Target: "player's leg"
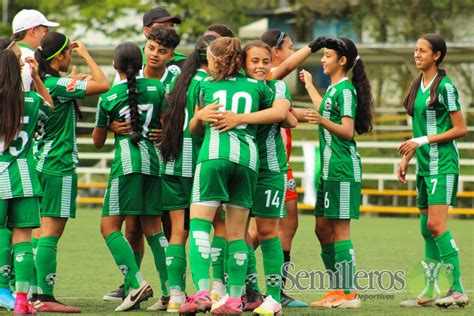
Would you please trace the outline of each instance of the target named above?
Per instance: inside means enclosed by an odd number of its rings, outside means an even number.
[[[10,284],[12,271],[12,258],[11,254],[12,246],[12,234],[11,230],[5,227],[0,227],[0,307],[9,310],[13,310],[15,301],[13,294],[10,288]]]
[[[242,298],[242,302],[244,311],[252,311],[259,306],[260,306],[264,299],[264,297],[261,293],[258,282],[257,268],[257,264],[254,246],[251,235],[250,236],[251,230],[248,227],[247,229],[246,239],[248,251],[248,263],[246,276],[245,281],[245,292]],[[252,226],[254,226],[255,236],[258,239],[256,224]],[[251,217],[249,217],[248,226],[250,226],[251,221]]]
[[[213,221],[214,234],[211,246],[211,252],[213,277],[213,281],[211,293],[211,298],[213,303],[225,296],[226,292],[226,276],[227,272],[225,269],[225,265],[226,259],[224,255],[227,245],[225,237],[226,232],[225,227],[225,222],[224,220],[222,206],[219,206]]]
[[[75,218],[76,208],[75,202],[77,194],[77,174],[57,176],[39,173],[39,177],[44,194],[41,200],[41,233],[37,243],[35,260],[37,276],[37,300],[34,307],[39,311],[59,312],[68,313],[76,313],[81,312],[79,308],[66,305],[57,301],[54,295],[54,287],[56,279],[57,263],[57,253],[58,243],[63,233],[69,218]]]

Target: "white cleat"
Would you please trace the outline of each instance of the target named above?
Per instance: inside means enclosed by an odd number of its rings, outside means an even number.
[[[143,281],[138,289],[131,289],[129,290],[129,294],[125,297],[122,303],[114,310],[117,311],[126,311],[131,309],[136,305],[143,301],[145,301],[149,298],[153,296],[153,291],[150,285],[144,281]]]
[[[280,303],[278,303],[271,295],[267,297],[266,297],[262,304],[260,306],[253,310],[253,313],[257,315],[268,316],[278,316],[282,315],[282,308]]]
[[[436,306],[446,308],[453,306],[464,307],[469,304],[469,301],[467,296],[465,293],[461,293],[453,289],[450,289],[447,294],[443,297],[436,300],[435,303]]]

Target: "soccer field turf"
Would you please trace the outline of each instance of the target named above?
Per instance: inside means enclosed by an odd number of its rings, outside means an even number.
[[[103,294],[118,287],[122,281],[122,276],[115,264],[99,232],[100,214],[99,209],[78,209],[77,219],[69,221],[64,236],[59,243],[58,260],[58,277],[55,291],[58,298],[66,303],[81,307],[83,313],[100,315],[113,314],[117,303],[101,301]],[[419,223],[417,218],[400,218],[363,216],[360,220],[352,222],[352,238],[355,249],[358,270],[387,270],[391,271],[404,270],[408,274],[418,267],[423,254],[422,238],[419,232]],[[453,308],[444,311],[437,308],[426,308],[404,309],[398,306],[400,301],[414,296],[406,289],[400,292],[389,290],[385,292],[379,289],[374,291],[359,293],[373,295],[362,302],[362,307],[357,310],[317,310],[308,308],[300,309],[284,309],[284,315],[350,314],[357,315],[382,314],[423,314],[428,315],[445,313],[474,314],[474,308],[468,305],[465,309]],[[294,241],[292,260],[296,266],[296,270],[323,270],[323,265],[320,256],[320,247],[314,234],[314,217],[309,215],[300,215],[300,225]],[[472,272],[474,268],[474,237],[472,220],[450,219],[449,225],[460,251],[463,284],[469,296],[474,297],[474,277]],[[153,265],[151,251],[147,247],[142,267],[143,276],[155,289],[155,297],[150,301],[143,303],[141,312],[128,312],[127,315],[147,314],[146,307],[152,304],[160,295],[160,287],[158,275]],[[291,291],[294,297],[307,302],[313,301],[323,295],[321,290]],[[257,256],[259,268],[259,287],[264,288],[260,252],[258,249]],[[188,274],[188,293],[195,292]],[[373,294],[383,294],[384,298],[374,297]],[[414,283],[409,281],[411,277],[406,277],[409,286]]]

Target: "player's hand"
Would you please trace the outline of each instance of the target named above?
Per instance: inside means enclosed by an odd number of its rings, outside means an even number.
[[[327,38],[326,36],[322,36],[312,40],[308,45],[311,49],[312,53],[314,53],[321,49],[324,45],[325,41]]]
[[[87,79],[92,77],[88,74],[82,73],[77,73],[77,67],[75,66],[73,66],[71,72],[68,76],[69,78],[77,80],[89,80]]]
[[[305,84],[305,86],[312,84],[312,74],[307,71],[303,69],[303,70],[300,71],[299,76],[300,80]]]
[[[400,183],[407,184],[406,175],[408,167],[409,161],[407,158],[407,156],[403,156],[401,160],[400,164],[397,171],[397,177]]]
[[[225,111],[220,113],[222,113],[222,115],[218,121],[218,122],[211,124],[211,127],[215,127],[215,128],[219,129],[219,132],[222,133],[232,129],[241,124],[242,124],[242,122],[239,115],[231,111]]]
[[[80,41],[73,41],[71,44],[72,51],[76,53],[81,57],[84,58],[89,55],[89,53],[85,45]]]
[[[319,124],[321,123],[323,118],[322,117],[319,112],[315,111],[316,110],[309,109],[304,113],[305,117],[306,120],[310,123],[315,124]]]
[[[32,78],[36,78],[38,75],[38,70],[39,68],[38,63],[35,58],[31,57],[26,57],[25,60],[25,62],[29,64],[31,70],[31,74]]]
[[[411,140],[407,140],[401,144],[398,150],[399,154],[402,156],[407,155],[411,155],[414,151],[415,153],[416,147],[417,149],[419,145],[416,142]]]
[[[109,124],[108,129],[114,133],[118,135],[128,135],[132,133],[132,126],[130,121],[122,121],[114,120]]]
[[[155,142],[160,143],[162,139],[162,130],[160,129],[151,129],[153,130],[149,131],[148,136],[150,140]]]
[[[220,117],[221,117],[222,113],[219,109],[220,107],[221,109],[222,105],[219,105],[217,101],[213,103],[208,105],[196,112],[195,113],[196,117],[200,120],[206,122],[217,122]]]

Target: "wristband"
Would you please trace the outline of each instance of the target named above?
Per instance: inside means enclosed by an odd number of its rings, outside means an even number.
[[[419,148],[420,147],[426,144],[429,144],[428,136],[421,136],[423,137],[412,138],[411,141],[413,141],[418,144]]]

